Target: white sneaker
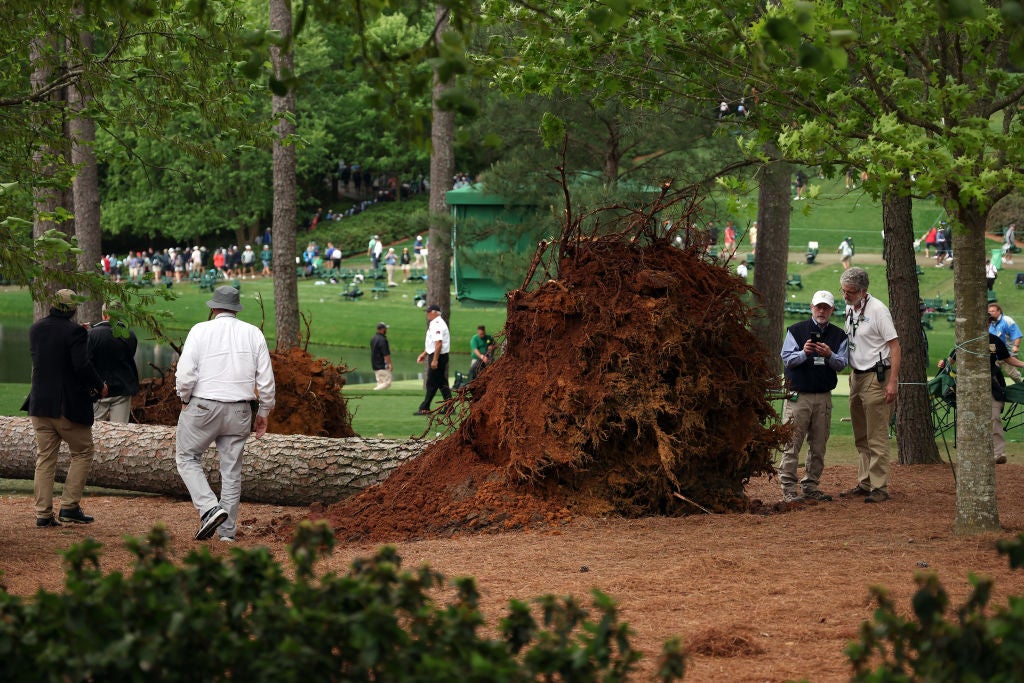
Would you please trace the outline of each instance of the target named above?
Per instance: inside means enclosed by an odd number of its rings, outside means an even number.
[[[235,541],[234,537],[220,536],[219,539],[222,542],[230,543],[234,543]]]

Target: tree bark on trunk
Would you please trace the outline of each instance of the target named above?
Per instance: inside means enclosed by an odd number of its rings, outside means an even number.
[[[290,0],[269,0],[270,27],[288,41],[283,47],[271,46],[270,53],[274,77],[287,83],[287,92],[283,95],[272,94],[272,115],[276,123],[274,128],[276,135],[273,145],[273,204],[272,237],[276,350],[281,351],[300,346],[299,313],[296,266],[296,198],[297,194],[296,167],[296,152],[293,140],[296,130],[294,119],[296,105],[294,90],[290,82],[294,66],[291,38],[292,34],[292,17]]]
[[[786,288],[791,204],[789,195],[791,167],[788,163],[776,161],[763,166],[760,175],[757,218],[759,231],[753,281],[754,286],[760,297],[762,314],[754,319],[752,329],[772,359],[771,363],[781,374],[782,368],[779,352],[785,326],[784,313],[787,294]],[[767,145],[765,151],[772,158],[778,158],[778,150],[772,145]]]
[[[898,461],[903,464],[932,464],[941,462],[932,427],[927,384],[928,360],[925,351],[919,306],[920,290],[916,270],[916,259],[913,245],[914,235],[911,196],[889,190],[882,199],[882,212],[886,269],[890,307],[901,347],[901,362],[896,413],[896,433],[898,448]]]
[[[953,227],[953,239],[956,325],[957,364],[957,484],[955,533],[963,535],[998,531],[1000,527],[997,502],[991,419],[992,397],[988,336],[987,291],[985,279],[985,216],[974,204],[961,199],[955,214],[958,224]]]
[[[59,189],[44,185],[33,187],[34,214],[33,223],[33,238],[39,238],[56,225],[48,216],[57,209],[62,195]],[[30,84],[33,91],[39,90],[49,82],[53,72],[53,65],[45,56],[56,52],[54,38],[50,36],[42,36],[32,41],[30,50],[32,70],[30,77]],[[38,178],[51,178],[54,174],[53,162],[48,157],[59,155],[61,151],[45,145],[32,152]],[[36,297],[33,302],[33,319],[38,320],[49,314],[50,302]],[[62,123],[50,120],[51,111],[43,107],[36,123],[42,130]],[[57,287],[49,283],[45,283],[47,291],[56,291]]]
[[[383,480],[402,463],[420,454],[429,442],[355,438],[337,439],[299,435],[268,434],[261,439],[250,438],[246,443],[243,464],[242,501],[287,505],[307,505],[317,502],[328,504],[341,500]],[[92,427],[95,452],[88,485],[182,497],[189,496],[175,466],[175,427],[98,422]],[[4,456],[0,461],[0,478],[33,479],[37,451],[34,431],[29,418],[0,417],[0,436],[4,444]],[[204,466],[212,486],[219,487],[218,461],[212,446],[204,458]],[[62,444],[58,462],[58,477],[66,473],[68,458],[66,444]]]
[[[101,216],[97,162],[94,147],[96,126],[92,119],[81,115],[88,103],[88,96],[75,84],[68,89],[68,103],[73,116],[69,121],[71,162],[77,169],[72,183],[74,223],[78,246],[82,250],[77,259],[78,270],[87,273],[95,271],[102,258]],[[80,321],[100,322],[103,300],[94,292],[81,292],[89,298],[80,305],[77,314]],[[83,50],[92,50],[93,36],[88,32],[82,32],[79,37]],[[75,12],[82,12],[80,5]]]
[[[428,303],[440,306],[443,318],[450,322],[451,301],[450,296],[451,283],[452,229],[445,193],[453,187],[454,165],[454,111],[443,111],[438,104],[439,99],[450,86],[450,82],[440,82],[436,68],[434,74],[432,115],[429,212],[430,216],[427,272],[428,276],[427,285]],[[448,9],[438,4],[435,8],[435,32],[433,37],[436,44],[440,42],[441,36],[448,26]]]

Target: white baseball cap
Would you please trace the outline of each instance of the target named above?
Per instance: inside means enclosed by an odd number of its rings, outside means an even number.
[[[810,305],[815,306],[822,303],[827,304],[830,308],[835,308],[835,302],[832,292],[825,290],[821,290],[814,293]]]

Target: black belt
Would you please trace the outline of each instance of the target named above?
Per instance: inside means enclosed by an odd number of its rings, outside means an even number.
[[[192,399],[208,401],[221,403],[226,404],[249,403],[249,400],[223,401],[224,400],[211,399],[195,396],[193,396]]]
[[[863,370],[859,370],[854,368],[852,373],[859,374],[873,373],[877,370],[874,368]],[[888,371],[890,368],[890,366],[885,366],[883,370]]]

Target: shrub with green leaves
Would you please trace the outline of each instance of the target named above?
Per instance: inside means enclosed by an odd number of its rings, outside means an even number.
[[[213,557],[205,547],[190,553],[179,567],[167,558],[167,530],[157,525],[145,539],[128,539],[128,547],[136,559],[131,575],[100,571],[100,544],[90,539],[65,551],[66,583],[62,593],[40,592],[26,601],[0,590],[0,681],[274,681],[345,681],[402,682],[477,681],[491,683],[527,681],[628,681],[641,655],[629,645],[630,629],[618,620],[614,601],[594,590],[593,615],[571,598],[542,597],[533,611],[526,603],[512,600],[493,637],[480,634],[484,624],[473,579],[453,580],[454,595],[446,605],[435,604],[431,594],[448,584],[443,576],[426,567],[405,571],[393,547],[382,547],[373,557],[355,560],[347,573],[314,575],[314,564],[333,549],[334,536],[324,523],[300,525],[290,549],[295,579],[290,579],[265,548],[233,548],[228,559]],[[678,641],[667,641],[658,665],[658,680],[681,680],[685,661]]]
[[[904,618],[897,613],[894,603],[884,588],[872,587],[871,592],[877,604],[873,621],[862,624],[859,641],[850,644],[846,651],[855,671],[852,680],[874,683],[920,681],[957,683],[974,682],[994,683],[1020,681],[1024,675],[1024,596],[1010,596],[1005,607],[990,608],[993,583],[991,579],[969,576],[972,591],[964,603],[952,614],[948,614],[949,595],[933,573],[917,576],[918,589],[912,599],[913,616]],[[1016,539],[998,542],[997,546],[1000,553],[1008,556],[1011,569],[1024,566],[1024,533]]]

